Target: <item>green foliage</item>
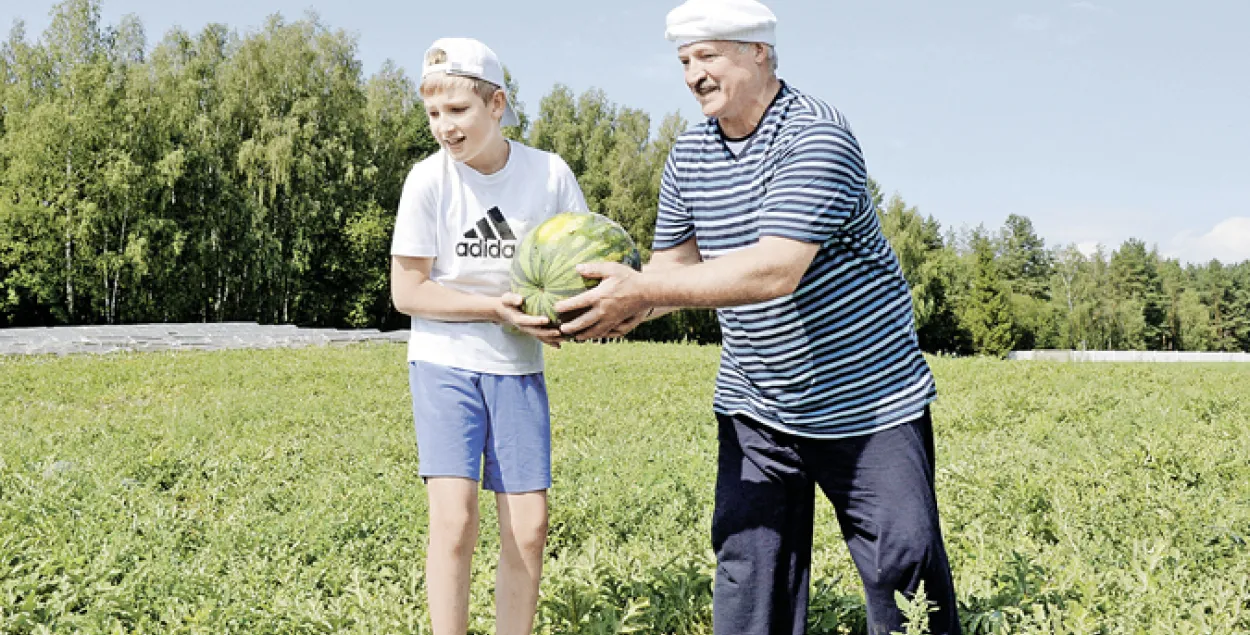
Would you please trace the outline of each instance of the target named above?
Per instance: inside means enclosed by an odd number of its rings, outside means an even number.
[[[919,213],[896,197],[882,211],[883,227],[895,250],[912,289],[921,347],[928,351],[999,355],[1010,348],[1058,348],[1120,350],[1193,350],[1250,351],[1250,274],[1250,262],[1224,268],[1218,261],[1201,266],[1185,265],[1164,258],[1139,240],[1131,239],[1109,255],[1101,246],[1088,255],[1071,245],[1045,250],[1027,218],[1012,215],[995,239],[982,227],[960,233],[950,232],[940,241],[934,219],[921,223]],[[956,327],[930,331],[935,306],[958,317]]]
[[[148,54],[141,25],[130,17],[115,28],[101,26],[97,0],[68,0],[57,7],[49,30],[33,45],[18,28],[0,53],[4,70],[0,111],[5,113],[0,152],[0,325],[150,321],[246,320],[356,326],[394,323],[386,289],[389,232],[402,181],[412,163],[435,149],[411,82],[391,64],[366,82],[361,77],[354,38],[323,26],[314,15],[290,24],[274,16],[261,31],[241,38],[220,25],[209,25],[196,37],[174,29]]]
[[[957,277],[958,262],[953,251],[947,249],[940,232],[940,225],[933,217],[923,218],[915,207],[908,207],[900,196],[895,195],[886,203],[877,207],[883,233],[889,241],[898,259],[904,276],[910,286],[917,332],[921,347],[928,351],[965,352],[968,338],[965,328],[960,325],[950,298],[952,292],[959,284]],[[876,181],[870,183],[874,198],[881,198]]]
[[[601,91],[592,89],[575,98],[566,86],[558,85],[541,101],[538,118],[530,130],[529,143],[534,147],[560,154],[577,177],[591,211],[606,215],[621,224],[631,235],[646,259],[653,239],[662,169],[671,148],[688,124],[679,114],[671,114],[663,120],[654,139],[650,139],[650,119],[644,112],[612,104]],[[631,339],[658,341],[685,341],[697,343],[720,343],[720,328],[714,311],[693,309],[675,312],[644,324],[630,335]]]
[[[0,633],[429,633],[423,571],[428,508],[417,469],[402,344],[303,349],[55,358],[0,358]],[[1242,370],[1228,366],[1020,364],[989,359],[932,358],[942,396],[935,406],[938,493],[965,633],[1241,633],[1250,630],[1250,416]],[[555,469],[550,531],[538,620],[540,633],[710,633],[713,562],[708,538],[715,464],[715,426],[709,407],[718,348],[627,343],[567,346],[548,355]],[[860,582],[826,501],[816,511],[809,634],[866,634]],[[482,536],[473,569],[471,633],[493,633],[493,572],[498,548],[494,502],[482,497]],[[909,598],[914,618],[924,602]]]
[[[667,342],[687,342],[699,344],[720,344],[720,326],[715,310],[699,309],[684,309],[642,324],[627,337],[632,340]]]
[[[540,102],[539,115],[530,130],[529,142],[533,147],[557,153],[566,161],[578,179],[591,211],[609,216],[628,230],[640,247],[649,250],[652,240],[661,174],[664,162],[676,138],[686,127],[686,122],[678,114],[671,114],[662,121],[655,139],[650,138],[650,117],[641,111],[620,107],[608,101],[602,91],[591,89],[576,98],[566,86],[558,85]]]
[[[970,334],[977,351],[990,355],[1002,356],[1011,351],[1016,342],[1015,326],[1009,290],[1001,279],[994,256],[992,243],[983,235],[977,234],[973,236],[972,257],[974,264],[974,277],[970,291],[964,305],[961,321]]]
[[[1131,301],[1134,308],[1139,307],[1140,315],[1131,315],[1133,326],[1127,343],[1128,347],[1137,349],[1160,350],[1166,340],[1166,310],[1164,306],[1163,289],[1158,270],[1159,257],[1157,253],[1148,250],[1141,240],[1129,239],[1112,256],[1110,263],[1111,281],[1117,296]]]
[[[999,266],[1005,278],[1011,281],[1015,292],[1034,298],[1044,300],[1049,298],[1048,284],[1051,273],[1051,254],[1045,250],[1044,241],[1035,233],[1032,223],[1027,217],[1010,214],[998,238],[998,254]]]
[[[172,29],[150,48],[138,18],[103,25],[99,0],[65,0],[55,7],[48,29],[32,43],[19,21],[0,48],[0,326],[233,320],[343,327],[403,328],[408,320],[392,308],[389,291],[389,239],[403,181],[413,164],[436,150],[414,83],[390,61],[371,77],[363,77],[354,37],[329,27],[312,14],[291,23],[275,15],[258,32],[240,34],[214,23],[194,34]],[[1027,217],[1011,214],[999,230],[953,231],[869,179],[869,194],[911,289],[919,343],[926,352],[1000,355],[1011,348],[1057,348],[1250,351],[1250,263],[1181,266],[1138,240],[1086,254],[1071,246],[1047,247]],[[505,70],[506,89],[522,121],[504,135],[560,154],[575,172],[590,207],[625,226],[647,258],[652,240],[662,168],[674,141],[688,123],[669,113],[654,130],[650,114],[613,102],[599,89],[576,94],[559,84],[540,100],[536,118],[525,113],[517,79]],[[635,331],[633,339],[717,343],[721,337],[714,311],[672,313]],[[974,235],[987,243],[981,255]]]
[[[913,597],[909,598],[901,592],[895,591],[897,606],[903,611],[905,624],[905,631],[901,633],[896,632],[891,635],[927,635],[932,632],[929,627],[930,613],[937,609],[927,599],[923,581]]]

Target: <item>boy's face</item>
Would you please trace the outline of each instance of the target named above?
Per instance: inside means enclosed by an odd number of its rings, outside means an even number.
[[[436,139],[454,160],[469,163],[482,152],[499,133],[501,119],[504,111],[504,101],[500,92],[496,92],[489,105],[470,88],[453,85],[423,99],[432,132]]]

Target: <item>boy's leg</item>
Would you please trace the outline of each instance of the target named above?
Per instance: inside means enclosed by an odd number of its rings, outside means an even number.
[[[470,585],[471,560],[478,536],[477,481],[452,477],[427,478],[430,524],[426,568],[426,584],[430,616],[434,635],[464,635],[467,631]]]
[[[535,615],[548,526],[547,491],[539,491],[516,494],[496,494],[500,527],[501,548],[496,581],[496,610],[498,635],[531,635]]]
[[[547,531],[547,490],[551,487],[550,417],[545,382],[541,374],[514,376],[482,375],[482,389],[490,421],[484,456],[483,488],[496,492],[500,525],[501,548],[496,583],[497,634],[502,635],[530,635],[535,614]]]
[[[419,456],[419,473],[426,480],[429,503],[429,542],[426,561],[426,583],[434,635],[464,635],[467,629],[471,560],[478,536],[478,482],[488,430],[488,417],[478,375],[468,371],[420,362],[411,362],[410,383]]]
[[[960,632],[952,580],[941,532],[934,488],[934,462],[931,424],[927,411],[921,419],[861,437],[805,443],[801,448],[806,464],[813,466],[813,475],[834,506],[842,532],[864,584],[868,611],[868,634],[881,635],[903,630],[903,616],[896,603],[896,590],[912,596],[923,581],[927,598],[937,610],[930,614],[929,632],[935,635],[956,635]]]

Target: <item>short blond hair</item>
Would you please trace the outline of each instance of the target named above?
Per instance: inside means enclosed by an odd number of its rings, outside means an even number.
[[[419,89],[420,95],[425,98],[456,88],[462,88],[470,90],[477,94],[485,104],[489,105],[495,93],[503,89],[490,82],[476,78],[449,74],[445,72],[436,72],[428,75],[423,79]]]

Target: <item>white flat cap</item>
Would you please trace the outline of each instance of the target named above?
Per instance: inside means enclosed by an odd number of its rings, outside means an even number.
[[[481,42],[470,38],[443,38],[435,41],[427,51],[424,60],[422,71],[422,79],[429,75],[440,72],[484,80],[505,91],[506,105],[501,122],[502,126],[519,126],[519,118],[506,94],[506,81],[502,65],[494,51]]]
[[[667,14],[665,38],[675,42],[679,48],[695,42],[709,40],[723,40],[745,42],[759,42],[775,46],[775,34],[776,16],[766,6],[755,0],[688,0]]]

